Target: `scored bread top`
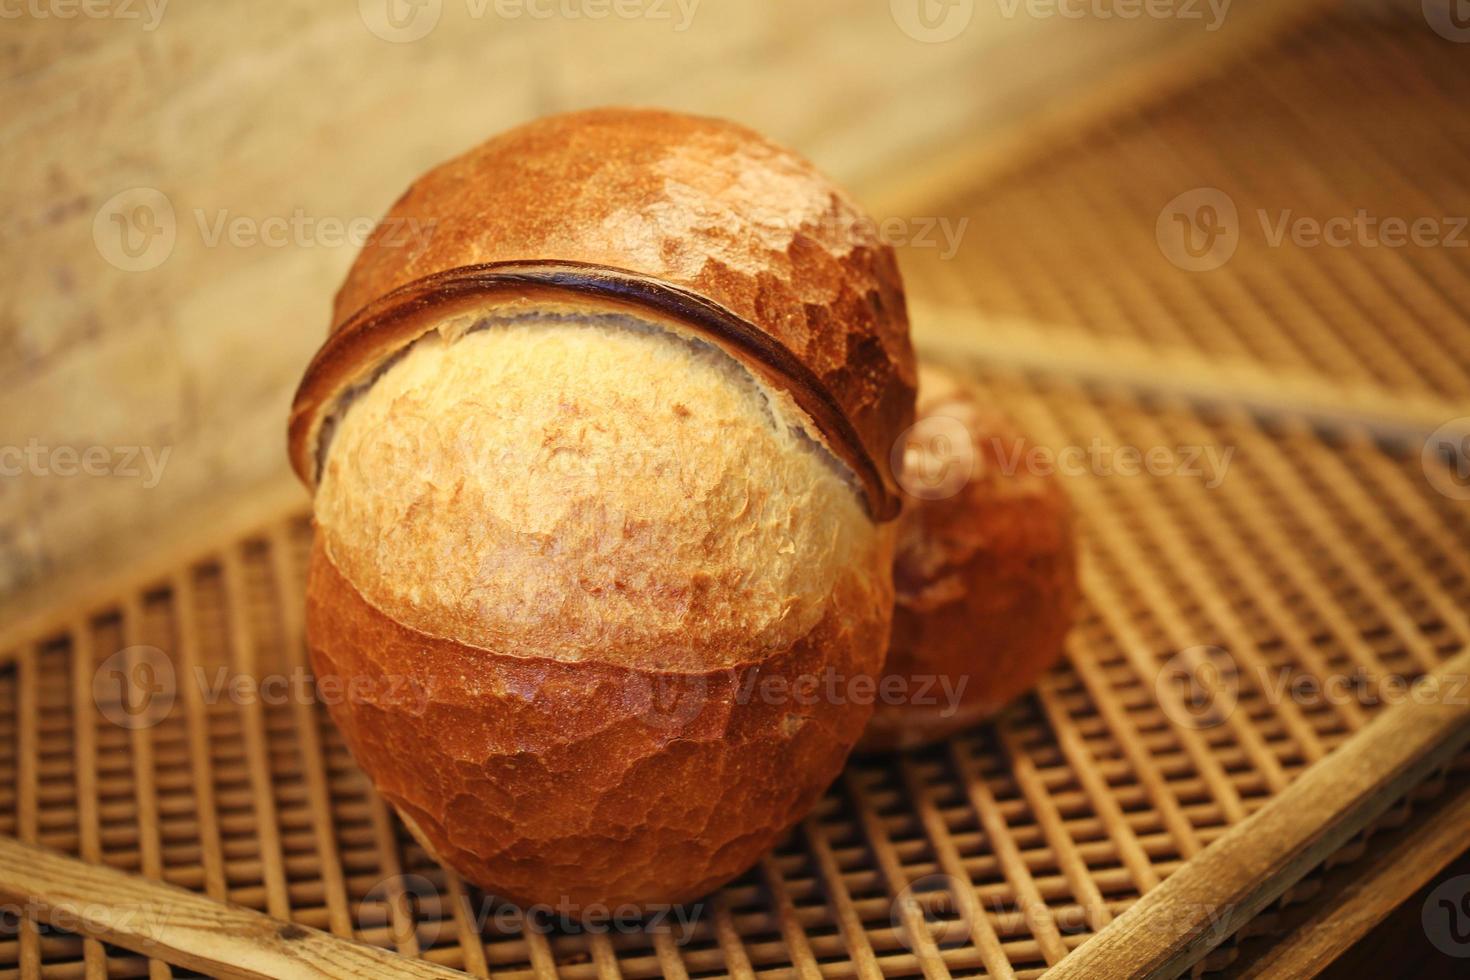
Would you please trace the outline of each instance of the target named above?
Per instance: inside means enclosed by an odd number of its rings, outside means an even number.
[[[407,627],[503,655],[698,671],[760,661],[814,631],[840,596],[878,599],[892,561],[885,535],[896,525],[875,525],[832,457],[790,426],[786,409],[727,355],[705,344],[619,317],[564,319],[538,315],[490,323],[450,342],[433,333],[411,347],[354,403],[331,440],[313,508],[326,555],[371,605]],[[854,606],[842,615],[869,619]]]
[[[347,397],[457,305],[484,309],[489,296],[513,310],[548,306],[651,312],[701,332],[769,382],[785,389],[814,422],[814,432],[858,477],[873,517],[886,520],[898,511],[888,449],[913,417],[915,370],[901,282],[894,253],[852,201],[807,161],[742,127],[724,121],[647,109],[600,109],[549,117],[507,132],[426,173],[394,204],[360,254],[336,297],[333,332],[304,376],[292,413],[291,454],[299,476],[312,487],[319,477],[319,441],[325,423]]]

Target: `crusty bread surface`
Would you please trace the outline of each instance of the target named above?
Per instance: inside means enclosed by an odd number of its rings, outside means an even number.
[[[1079,597],[1075,535],[1070,505],[1055,473],[1034,471],[1029,461],[1035,445],[970,383],[941,366],[921,365],[917,430],[922,434],[924,419],[952,419],[970,440],[970,474],[956,492],[934,497],[908,496],[901,519],[895,564],[896,609],[885,674],[901,679],[889,688],[896,696],[880,700],[859,748],[866,750],[909,748],[933,742],[990,717],[1033,685],[1061,657]]]

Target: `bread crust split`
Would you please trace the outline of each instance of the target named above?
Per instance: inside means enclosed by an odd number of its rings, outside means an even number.
[[[896,518],[900,504],[885,455],[874,457],[835,396],[805,364],[769,334],[695,293],[624,270],[565,262],[508,262],[457,268],[414,281],[369,304],[331,334],[309,366],[295,396],[288,432],[291,461],[299,477],[313,488],[318,481],[325,433],[354,391],[370,383],[382,367],[423,336],[458,319],[464,323],[528,311],[567,314],[626,314],[677,334],[696,337],[721,348],[786,395],[804,415],[805,429],[852,472],[876,520]]]

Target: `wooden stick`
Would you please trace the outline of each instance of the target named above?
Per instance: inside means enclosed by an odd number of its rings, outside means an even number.
[[[1258,418],[1296,417],[1326,428],[1364,427],[1379,442],[1418,450],[1429,435],[1446,423],[1470,413],[1468,405],[1416,391],[1406,391],[1368,384],[1349,384],[1300,371],[1183,348],[1168,348],[1120,337],[1102,337],[1074,327],[1044,325],[1021,318],[994,318],[970,308],[916,303],[911,308],[915,344],[921,353],[940,360],[972,361],[1183,400],[1191,404],[1212,407],[1238,407]]]
[[[1238,929],[1386,810],[1432,770],[1443,765],[1470,740],[1470,653],[1467,649],[1449,660],[1415,686],[1405,701],[1386,710],[1326,758],[1310,768],[1268,804],[1226,833],[1054,968],[1048,980],[1110,976],[1175,977]]]
[[[461,973],[222,902],[175,887],[86,862],[0,836],[0,896],[21,904],[26,915],[39,917],[64,930],[76,932],[181,966],[223,977],[274,980],[389,976],[430,980],[463,977]]]

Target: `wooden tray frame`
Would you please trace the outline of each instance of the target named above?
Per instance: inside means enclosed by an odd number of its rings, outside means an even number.
[[[299,661],[298,565],[304,537],[299,491],[275,486],[133,568],[13,617],[0,644],[0,726],[8,726],[10,752],[0,763],[15,788],[0,811],[0,893],[32,911],[0,945],[0,976],[168,974],[170,965],[232,976],[456,975],[852,975],[1175,975],[1187,969],[1279,977],[1314,973],[1463,850],[1470,795],[1457,754],[1470,735],[1465,707],[1433,697],[1383,710],[1341,705],[1324,713],[1253,703],[1220,731],[1202,734],[1176,722],[1165,690],[1146,690],[1166,653],[1191,636],[1228,641],[1246,667],[1283,663],[1320,676],[1345,663],[1374,662],[1446,688],[1467,674],[1470,522],[1419,479],[1417,448],[1439,421],[1470,414],[1470,388],[1414,389],[1369,379],[1345,384],[1302,367],[1146,342],[1025,318],[977,320],[969,308],[931,305],[915,316],[926,351],[971,369],[1045,444],[1065,444],[1081,430],[1129,438],[1226,438],[1251,453],[1250,490],[1269,489],[1286,518],[1251,509],[1246,491],[1207,503],[1171,486],[1129,487],[1139,504],[1097,479],[1076,486],[1089,540],[1089,616],[1072,641],[1070,662],[1012,714],[942,750],[889,760],[857,760],[817,813],[753,873],[716,897],[709,933],[687,948],[658,933],[626,938],[471,935],[463,924],[472,890],[448,877],[436,923],[457,929],[453,942],[418,943],[423,919],[401,893],[386,899],[387,923],[365,922],[342,858],[365,825],[380,868],[400,875],[426,866],[388,812],[339,768],[342,751],[313,705],[293,705],[283,714],[243,705],[222,740],[210,711],[184,704],[190,799],[201,804],[198,860],[170,856],[171,746],[130,731],[122,747],[95,716],[85,683],[109,639],[130,644],[161,628],[188,647],[213,644],[244,674]],[[1022,161],[1050,147],[1075,119],[1064,113],[1002,154],[984,150],[987,196],[1027,177]],[[1190,553],[1189,505],[1210,512],[1233,591],[1181,585],[1180,575],[1222,578]],[[1000,895],[1086,916],[1074,931],[995,914],[983,903]],[[256,821],[254,857],[231,856],[230,821],[210,808],[227,797],[246,800]],[[1281,545],[1296,531],[1319,547],[1279,573],[1237,533]],[[906,898],[907,885],[934,872],[971,882],[970,888]],[[957,185],[951,176],[913,181],[903,192],[932,204]],[[219,592],[223,618],[204,624],[192,604],[201,581]],[[277,755],[285,737],[306,763],[284,788]],[[216,753],[225,742],[242,750],[226,768],[244,780],[224,794]],[[309,840],[317,864],[299,881],[298,839]],[[1198,64],[1182,58],[1151,77],[1193,76]],[[1305,598],[1300,612],[1270,598],[1278,584]],[[1463,318],[1418,341],[1470,336]],[[50,721],[61,710],[76,730],[64,743]],[[1354,881],[1339,893],[1321,885],[1347,867]],[[1249,952],[1251,934],[1278,934],[1266,951]],[[953,293],[923,272],[923,295]],[[1234,41],[1249,50],[1282,25]],[[1283,23],[1324,5],[1302,4],[1282,14]],[[304,834],[289,824],[298,811],[310,817]],[[1382,576],[1362,542],[1382,551]],[[105,767],[126,759],[127,780]]]

